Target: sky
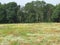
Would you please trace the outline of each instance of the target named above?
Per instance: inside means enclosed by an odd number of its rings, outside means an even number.
[[[19,5],[20,5],[24,6],[27,2],[35,1],[37,0],[0,0],[1,3],[4,3],[15,2]],[[59,4],[60,2],[60,0],[43,0],[47,3],[50,3],[54,5]]]

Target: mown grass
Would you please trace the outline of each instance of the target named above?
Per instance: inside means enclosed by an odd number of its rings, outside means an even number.
[[[0,45],[54,45],[52,44],[56,45],[60,45],[60,23],[33,23],[29,24],[0,24]]]

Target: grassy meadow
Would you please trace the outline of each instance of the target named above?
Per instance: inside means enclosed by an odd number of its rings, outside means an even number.
[[[31,24],[0,24],[0,45],[60,45],[60,23],[33,23]]]

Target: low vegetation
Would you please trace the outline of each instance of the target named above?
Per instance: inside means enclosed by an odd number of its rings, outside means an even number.
[[[0,45],[60,45],[60,23],[33,23],[31,24],[0,24]]]

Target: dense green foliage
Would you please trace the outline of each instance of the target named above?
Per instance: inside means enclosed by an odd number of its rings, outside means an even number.
[[[31,23],[44,22],[60,22],[60,4],[59,4],[55,6],[51,4],[49,4],[43,1],[33,1],[29,3],[28,3],[23,7],[22,7],[19,5],[16,4],[18,3],[12,2],[5,4],[1,4],[0,2],[0,23]]]

